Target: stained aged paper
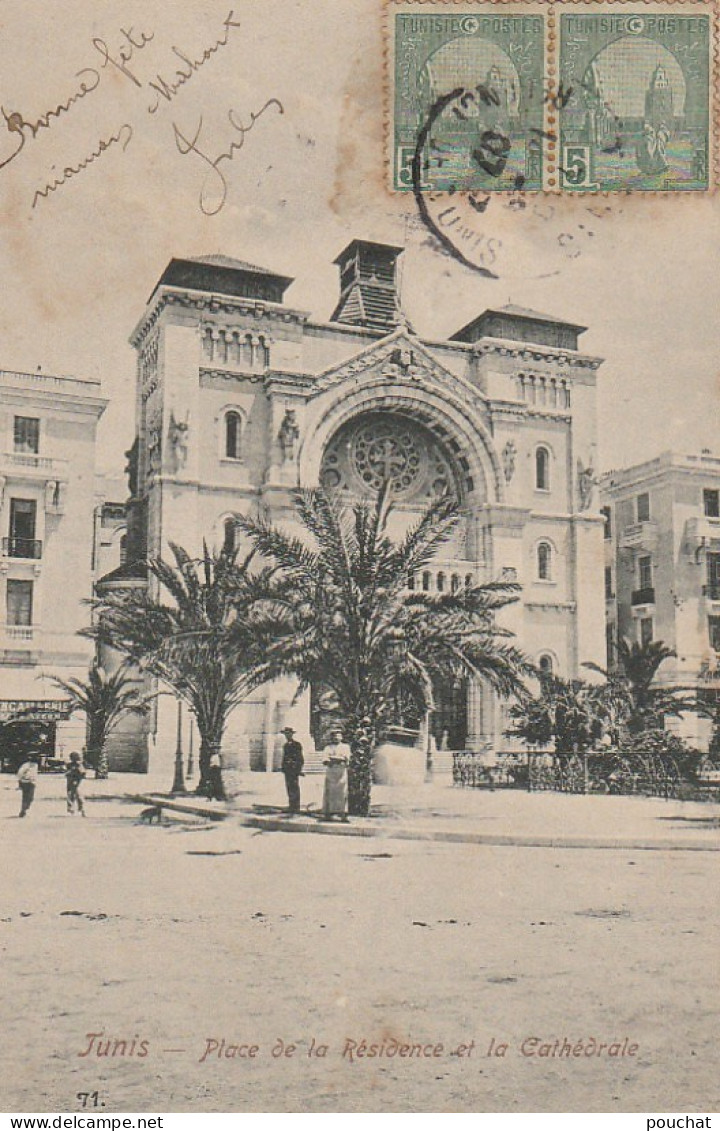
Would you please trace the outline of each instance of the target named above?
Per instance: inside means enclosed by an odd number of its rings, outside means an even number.
[[[73,499],[62,467],[49,468],[13,416],[53,418],[50,374],[99,381],[108,403],[98,427],[96,471],[119,481],[141,419],[144,477],[167,483],[167,537],[219,543],[233,506],[215,501],[230,489],[271,509],[297,481],[376,484],[389,472],[402,492],[443,490],[455,474],[463,492],[489,491],[455,563],[435,566],[427,588],[529,578],[539,568],[526,613],[532,659],[576,675],[585,659],[605,663],[604,593],[588,598],[585,585],[604,586],[600,477],[673,451],[708,469],[706,490],[717,490],[719,200],[716,191],[715,8],[707,3],[380,3],[376,0],[182,0],[77,0],[70,6],[3,1],[0,11],[0,241],[3,451],[17,457],[1,474],[3,581],[40,585]],[[86,782],[86,820],[66,819],[64,779],[42,774],[28,820],[16,821],[15,777],[2,775],[3,1034],[0,1101],[11,1112],[707,1111],[717,1105],[717,992],[716,805],[454,788],[451,747],[503,743],[504,716],[476,697],[468,706],[477,734],[439,726],[434,793],[378,792],[380,839],[249,829],[234,821],[137,824],[140,804],[124,797],[171,787],[176,716],[151,740],[149,772]],[[708,527],[663,552],[682,560],[690,595],[662,574],[627,576],[628,592],[656,594],[657,610],[631,622],[695,610],[674,647],[708,662],[717,645],[716,583],[705,575]],[[289,692],[281,703],[257,700],[234,732],[248,810],[275,812],[286,804],[277,743],[293,709]],[[29,660],[32,626],[23,586],[1,595],[7,702],[49,701],[50,661]],[[169,383],[185,372],[182,349],[152,354],[160,279],[180,324],[193,326],[194,386],[212,399],[200,457],[198,402],[186,393],[160,408],[159,368]],[[206,296],[196,325],[180,294],[193,289],[197,265],[242,273],[254,321],[246,327],[237,292]],[[379,246],[396,288],[391,325],[377,289],[349,285],[356,240]],[[89,563],[102,504],[125,502],[106,492],[66,550],[65,583]],[[46,555],[34,530],[10,524],[10,498],[34,498],[37,476]],[[69,599],[61,573],[41,595],[44,619]],[[493,342],[473,389],[466,363],[482,336]],[[322,773],[301,778],[303,806],[321,806]],[[485,313],[534,330],[508,346],[506,323],[476,321]],[[267,269],[263,294],[248,292],[247,267]],[[569,443],[564,442],[593,389],[597,404]],[[205,478],[204,502],[188,504],[180,489]],[[34,410],[17,409],[18,387],[38,389]],[[586,598],[595,610],[577,634],[573,617]],[[22,569],[11,558],[20,539],[34,546]],[[576,553],[572,585],[552,570]],[[249,391],[228,423],[239,373]],[[358,331],[334,345],[338,318]],[[405,431],[389,428],[380,411],[399,414]],[[544,526],[531,537],[522,531],[539,513]],[[53,656],[76,654],[64,638]],[[548,438],[534,438],[539,413]]]

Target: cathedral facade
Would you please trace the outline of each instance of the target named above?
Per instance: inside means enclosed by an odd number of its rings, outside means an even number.
[[[604,661],[603,524],[595,501],[596,383],[600,360],[578,350],[581,326],[513,306],[486,311],[444,341],[425,340],[411,328],[399,308],[395,273],[401,248],[355,240],[337,257],[341,293],[329,322],[318,321],[283,301],[291,279],[224,256],[172,260],[160,278],[131,339],[137,353],[137,436],[132,452],[128,566],[118,583],[132,583],[132,557],[166,554],[172,541],[193,552],[235,540],[235,516],[259,511],[290,529],[294,525],[293,490],[319,484],[355,498],[376,491],[384,478],[392,481],[394,533],[400,535],[438,494],[452,493],[463,517],[432,566],[408,584],[427,591],[441,591],[500,578],[517,580],[522,585],[521,599],[505,612],[505,621],[528,656],[541,667],[569,677],[581,673],[583,661]],[[296,702],[291,682],[268,685],[235,711],[224,745],[244,767],[269,770],[277,764],[281,727],[292,724],[309,749],[313,743],[310,696]],[[491,759],[509,747],[504,708],[483,685],[443,689],[433,724],[438,748],[484,750]],[[151,759],[171,759],[175,732],[174,705],[162,697],[148,737]]]

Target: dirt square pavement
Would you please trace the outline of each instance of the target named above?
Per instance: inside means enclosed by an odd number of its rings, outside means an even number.
[[[212,825],[188,819],[150,826],[137,822],[140,805],[114,795],[108,783],[88,783],[88,818],[66,816],[58,785],[44,786],[28,819],[18,821],[12,778],[0,781],[0,834],[6,864],[0,910],[4,1004],[1,1100],[4,1111],[78,1111],[80,1093],[96,1091],[105,1111],[452,1112],[717,1110],[718,853],[699,851],[567,850],[268,833],[241,827],[234,820]],[[477,799],[478,813],[492,813],[493,797]]]

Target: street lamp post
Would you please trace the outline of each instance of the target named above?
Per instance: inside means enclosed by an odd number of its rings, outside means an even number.
[[[188,779],[192,777],[194,773],[194,765],[193,746],[194,732],[192,714],[189,719],[188,726],[189,731],[188,738],[189,750],[186,771],[186,776]]]
[[[177,730],[177,740],[174,770],[174,778],[171,793],[175,794],[185,792],[185,784],[183,768],[182,729],[182,700],[178,699]]]

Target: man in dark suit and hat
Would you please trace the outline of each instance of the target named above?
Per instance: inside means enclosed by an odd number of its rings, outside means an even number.
[[[282,732],[286,739],[283,748],[281,768],[285,778],[290,813],[298,813],[300,809],[300,795],[299,778],[302,774],[304,763],[302,744],[294,738],[295,732],[292,727],[285,727]]]

